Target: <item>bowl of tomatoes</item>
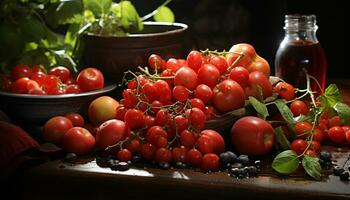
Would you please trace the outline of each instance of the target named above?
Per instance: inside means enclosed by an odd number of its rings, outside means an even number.
[[[85,113],[91,101],[100,96],[109,94],[117,88],[116,84],[105,82],[103,74],[97,69],[92,67],[85,68],[76,75],[70,72],[68,68],[60,66],[52,68],[47,72],[42,66],[36,66],[30,67],[27,65],[17,65],[12,70],[10,74],[6,75],[2,75],[1,79],[0,102],[0,109],[4,111],[13,121],[24,124],[35,125],[42,125],[45,121],[54,116],[63,115],[70,112]]]

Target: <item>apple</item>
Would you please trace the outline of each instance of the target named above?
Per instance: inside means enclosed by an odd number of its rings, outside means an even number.
[[[105,150],[108,146],[115,144],[122,140],[127,133],[127,128],[125,122],[116,119],[112,119],[107,121],[100,125],[96,134],[96,144],[97,148],[101,150]]]
[[[81,127],[73,127],[67,131],[63,137],[63,145],[66,151],[68,152],[75,153],[79,155],[90,153],[93,149],[95,145],[95,139],[91,133],[86,129]]]
[[[99,125],[108,120],[113,119],[115,118],[116,114],[116,109],[119,105],[118,101],[115,100],[111,97],[107,96],[103,96],[94,100],[89,106],[88,111],[88,115],[91,123],[95,125]]]
[[[255,156],[264,155],[270,152],[274,145],[275,140],[274,131],[271,125],[266,121],[260,118],[252,116],[247,116],[242,118],[235,122],[231,130],[231,140],[234,147],[240,154],[245,154]]]

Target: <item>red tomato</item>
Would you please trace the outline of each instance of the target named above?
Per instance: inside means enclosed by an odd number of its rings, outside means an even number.
[[[107,96],[101,96],[103,97],[99,97],[90,103],[88,110],[88,115],[91,123],[95,125],[99,125],[104,122],[111,119],[114,119],[116,115],[116,109],[119,105],[119,104],[116,100],[111,97]]]
[[[174,98],[178,101],[183,102],[187,100],[189,96],[189,90],[185,87],[181,85],[176,85],[173,89],[173,93],[172,91]]]
[[[50,75],[54,75],[60,78],[60,80],[64,83],[66,83],[69,79],[71,74],[69,69],[63,66],[56,66],[58,67],[54,67],[50,69],[48,74]]]
[[[132,154],[137,153],[138,153],[141,145],[140,146],[140,142],[139,140],[135,138],[136,139],[131,140],[130,142],[124,143],[125,148],[129,150]]]
[[[295,88],[290,84],[286,82],[278,82],[274,88],[274,91],[278,93],[281,98],[287,100],[287,101],[291,100],[295,98]]]
[[[216,154],[220,154],[220,153],[224,152],[225,148],[225,143],[223,137],[217,132],[213,130],[204,130],[200,133],[203,135],[207,135],[208,136],[212,139],[214,146],[214,151]]]
[[[217,87],[214,88],[214,92],[213,103],[216,109],[222,113],[224,113],[240,108],[244,106],[245,96],[244,92],[241,86],[236,82],[232,80],[228,79],[227,79],[218,84]]]
[[[16,93],[21,93],[23,94],[28,93],[27,84],[30,80],[30,79],[26,77],[23,77],[16,80],[16,81],[12,83],[11,88],[11,92]]]
[[[249,116],[241,118],[235,122],[231,130],[231,140],[234,147],[238,152],[242,154],[253,155],[265,155],[271,151],[275,141],[274,136],[274,131],[272,127],[268,122],[257,117]]]
[[[187,89],[192,90],[196,87],[198,82],[198,78],[196,72],[192,69],[188,67],[182,67],[175,73],[174,80],[174,84],[177,85],[182,85],[186,87]]]
[[[345,132],[343,128],[342,130],[342,127],[338,126],[335,126],[331,127],[328,131],[328,135],[330,140],[335,143],[337,144],[341,144],[341,143],[345,142],[346,138]]]
[[[213,153],[208,153],[203,156],[201,165],[201,169],[205,171],[218,171],[219,169],[219,156]]]
[[[137,109],[130,109],[125,113],[124,118],[124,120],[127,125],[130,129],[134,129],[141,128],[145,125],[145,116],[143,112]]]
[[[61,116],[57,116],[48,120],[45,124],[43,128],[43,137],[45,141],[57,144],[61,144],[64,135],[69,129],[73,128],[73,124],[72,123],[68,118]]]
[[[32,69],[31,67],[32,74],[35,73],[41,72],[45,74],[47,74],[47,71],[44,66],[40,64],[35,64],[37,65],[32,66]]]
[[[132,155],[130,151],[127,149],[123,149],[117,153],[117,159],[122,162],[126,162],[131,160]]]
[[[163,147],[156,150],[155,155],[155,161],[160,162],[165,162],[170,163],[172,160],[172,154],[170,150],[166,148]]]
[[[30,68],[27,64],[19,64],[17,65],[12,69],[11,74],[13,80],[16,80],[23,77],[28,77],[28,78],[30,77],[32,72]]]
[[[249,72],[252,72],[257,71],[262,72],[268,79],[270,75],[270,67],[268,62],[263,58],[258,55],[255,55],[257,56],[253,58],[253,62],[248,66],[246,67]]]
[[[63,145],[66,151],[68,152],[75,153],[79,155],[90,153],[93,149],[95,145],[95,139],[91,133],[86,129],[81,127],[73,127],[66,132],[63,137]]]
[[[149,161],[153,159],[154,156],[156,151],[156,147],[153,145],[149,143],[144,143],[146,144],[141,145],[140,152],[142,156],[144,159]]]
[[[210,58],[209,63],[215,66],[219,71],[222,76],[226,71],[228,67],[228,65],[224,57],[222,56],[218,56],[214,55],[214,56]]]
[[[198,133],[192,132],[188,130],[183,130],[180,134],[180,143],[184,146],[188,148],[192,148],[195,144],[196,141],[198,137]]]
[[[213,96],[213,93],[212,89],[208,86],[204,84],[199,84],[196,88],[194,94],[195,97],[203,101],[204,104],[210,104],[212,100]]]
[[[192,51],[188,54],[188,55],[186,60],[188,65],[188,67],[189,67],[195,71],[199,71],[197,70],[201,67],[202,63],[202,57],[200,52],[194,50]]]
[[[158,140],[160,137],[167,138],[168,136],[166,131],[160,126],[154,126],[148,129],[145,137],[147,142],[151,143],[152,145],[156,145],[158,141]]]
[[[249,86],[245,88],[245,94],[248,96],[252,96],[260,100],[263,100],[272,95],[272,86],[269,80],[263,73],[258,71],[254,71],[249,74]],[[262,98],[261,95],[261,89],[262,91]]]
[[[83,127],[84,125],[84,118],[78,113],[76,113],[72,112],[67,114],[64,116],[71,120],[72,123],[74,127]]]
[[[253,46],[249,44],[243,43],[233,45],[229,51],[230,52],[227,56],[227,62],[230,67],[234,62],[236,64],[233,66],[239,66],[246,67],[251,64],[253,58],[256,57],[256,52]],[[242,54],[241,58],[236,62],[236,61],[241,54]]]
[[[187,154],[188,150],[183,146],[179,146],[181,147],[175,147],[172,151],[172,155],[174,162],[181,162],[186,163],[188,159],[187,158]]]
[[[291,144],[291,149],[296,152],[297,155],[301,155],[305,150],[308,146],[308,142],[304,141],[306,140],[301,139],[298,139],[294,140]]]
[[[304,101],[298,100],[296,100],[292,102],[289,107],[290,107],[290,108],[292,112],[294,117],[296,117],[300,115],[306,115],[308,111],[308,108]]]
[[[201,152],[196,149],[192,149],[187,152],[187,158],[190,163],[194,166],[200,166],[202,162],[202,158],[203,156]]]
[[[95,68],[86,68],[79,73],[77,79],[77,83],[82,91],[89,91],[101,89],[104,87],[104,77],[101,71]]]
[[[313,139],[314,141],[318,141],[319,143],[323,142],[326,138],[324,137],[324,133],[322,129],[318,127],[316,127],[314,128]]]
[[[311,133],[312,127],[313,127],[309,122],[305,121],[301,121],[296,123],[295,128],[296,136],[300,138],[305,139],[309,137]]]
[[[107,121],[100,125],[98,130],[96,134],[96,145],[100,150],[104,150],[109,146],[115,144],[121,140],[124,136],[126,134],[127,130],[126,126],[124,122],[116,119],[112,119]]]
[[[158,70],[166,68],[165,67],[165,62],[159,55],[155,54],[151,54],[148,59],[148,61],[149,67],[155,70],[156,69]]]
[[[66,94],[77,94],[82,92],[80,88],[77,84],[70,84],[72,85],[68,85],[66,88]]]
[[[190,123],[192,126],[193,127],[199,130],[203,128],[205,123],[206,117],[203,111],[198,108],[193,108],[185,111],[185,112],[188,117],[188,119]]]
[[[329,127],[337,126],[341,126],[341,120],[339,116],[335,116],[329,119]]]
[[[234,80],[235,81],[240,84],[243,88],[247,87],[249,83],[249,73],[247,69],[243,67],[238,66],[238,67],[233,68],[230,72],[230,79]]]
[[[195,107],[201,109],[203,112],[205,109],[205,105],[203,101],[201,99],[197,98],[194,98],[190,100],[190,104],[193,109]]]
[[[201,66],[201,67],[198,71],[198,82],[204,84],[208,85],[210,87],[214,87],[217,83],[220,77],[220,72],[214,65],[210,64],[205,64]]]
[[[169,58],[171,59],[168,59],[165,65],[166,67],[166,69],[171,70],[169,71],[175,72],[181,67],[178,62],[177,59],[173,58]]]
[[[309,155],[317,157],[315,156],[317,156],[317,152],[313,150],[309,149],[307,151],[306,149],[305,155]]]
[[[209,153],[214,153],[215,149],[215,147],[214,142],[212,138],[206,135],[203,135],[199,137],[196,143],[196,147],[200,152],[204,154]]]

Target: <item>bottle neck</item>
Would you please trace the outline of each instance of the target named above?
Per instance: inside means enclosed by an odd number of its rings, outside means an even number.
[[[318,41],[316,35],[316,31],[314,30],[297,30],[293,31],[287,30],[286,29],[285,36],[284,40],[293,41],[308,41],[314,43],[318,43]]]
[[[284,30],[285,28],[285,40],[305,41],[309,41],[313,43],[318,43],[317,37],[316,36],[316,32],[318,28],[316,24],[316,16],[314,15],[301,15],[295,14],[297,15],[287,15],[286,14]]]

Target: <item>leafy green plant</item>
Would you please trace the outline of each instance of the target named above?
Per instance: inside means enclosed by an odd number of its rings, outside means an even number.
[[[143,22],[153,17],[155,21],[174,22],[174,15],[170,9],[165,6],[172,0],[167,0],[154,11],[142,18],[141,18],[133,5],[130,1],[122,0],[117,3],[110,0],[37,0],[33,1],[27,0],[3,0],[0,4],[0,47],[0,61],[1,71],[8,71],[13,66],[18,63],[24,63],[32,65],[37,64],[41,64],[45,66],[62,65],[70,67],[75,70],[76,64],[72,58],[77,38],[83,33],[87,33],[104,36],[126,36],[130,33],[143,30]]]

